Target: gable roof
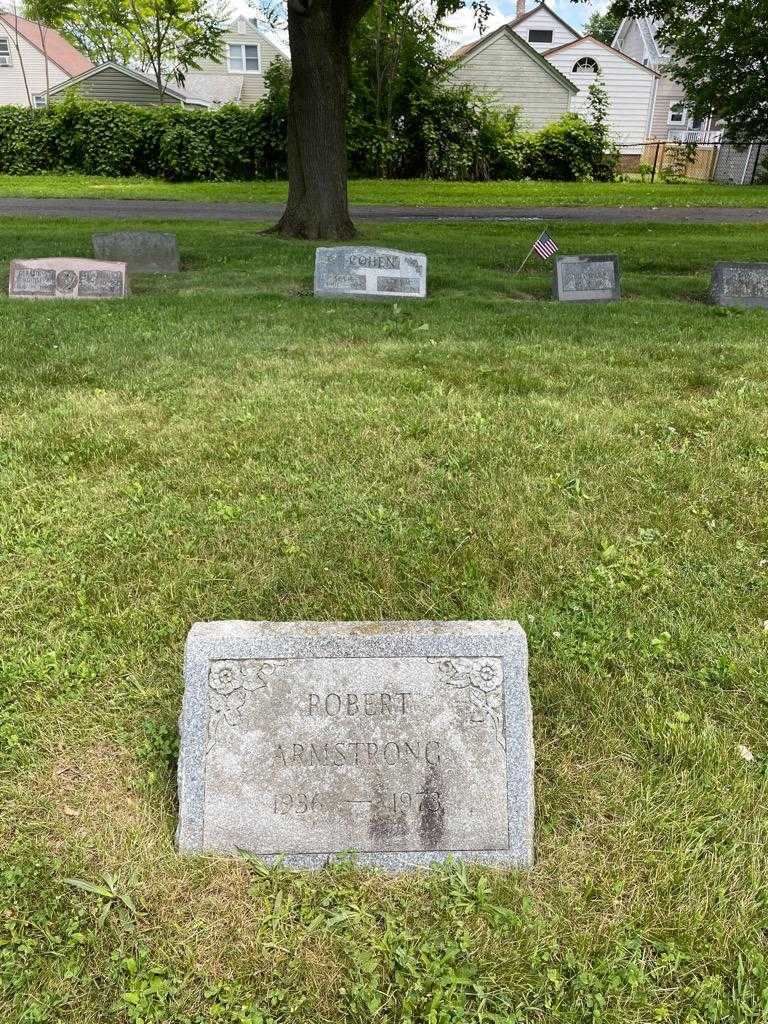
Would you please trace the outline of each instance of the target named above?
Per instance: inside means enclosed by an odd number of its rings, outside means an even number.
[[[537,6],[508,23],[510,27],[516,28],[529,18],[543,9],[553,18],[569,31],[577,38],[582,38],[581,33],[556,13],[547,3],[543,0]]]
[[[545,57],[537,51],[512,28],[509,22],[490,33],[456,50],[452,56],[453,59],[461,59],[488,45],[491,41],[504,35],[547,73],[561,85],[573,93],[579,92],[578,87],[549,62]]]
[[[619,43],[632,24],[635,23],[642,39],[645,50],[649,60],[656,64],[663,60],[663,55],[656,38],[654,22],[648,17],[626,17],[622,20],[612,41],[613,48],[620,49]]]
[[[643,64],[622,51],[615,48],[590,35],[581,37],[580,38],[545,51],[544,56],[548,58],[554,54],[570,48],[578,44],[585,42],[589,42],[609,51],[659,79],[661,76],[656,70],[649,66]]]
[[[91,66],[90,69],[75,78],[69,79],[50,88],[49,95],[60,93],[107,70],[112,70],[131,78],[158,91],[156,81],[148,76],[129,67],[111,61],[95,66]],[[208,107],[208,101],[201,98],[195,97],[184,91],[171,86],[166,86],[165,93],[181,101]]]
[[[239,16],[232,21],[228,27],[227,34],[244,34],[239,31],[241,22],[246,24],[254,34],[258,35],[264,39],[278,50],[285,59],[290,60],[290,53],[288,48],[276,35],[272,30],[270,26],[265,27],[259,23],[257,19],[251,18],[244,16]]]
[[[71,77],[80,75],[93,67],[92,62],[75,48],[55,30],[44,26],[44,37],[37,23],[7,12],[0,12],[0,19],[12,32],[16,32],[28,42],[42,53],[47,54],[48,59]]]

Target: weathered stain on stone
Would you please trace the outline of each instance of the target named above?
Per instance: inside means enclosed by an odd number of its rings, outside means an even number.
[[[423,849],[439,849],[445,836],[445,807],[443,799],[443,786],[442,773],[438,763],[427,767],[423,790],[419,793],[420,799],[418,807],[418,831],[422,844]]]

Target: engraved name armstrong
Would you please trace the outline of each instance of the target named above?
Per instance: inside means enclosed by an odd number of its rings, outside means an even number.
[[[267,854],[286,850],[335,852],[347,848],[392,850],[505,848],[507,840],[503,674],[500,658],[321,659],[230,659],[210,662],[206,789],[220,794],[206,806],[206,833],[209,844],[214,847],[248,846],[243,813],[257,816],[260,848]],[[500,775],[496,785],[489,785],[486,774],[495,764]],[[484,831],[472,826],[481,812],[487,820]],[[238,793],[239,811],[225,794]]]

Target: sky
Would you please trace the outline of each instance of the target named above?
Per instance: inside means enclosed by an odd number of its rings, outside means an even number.
[[[571,0],[546,0],[549,6],[568,23],[581,30],[585,22],[594,11],[604,11],[610,4],[611,0],[587,0],[587,2],[571,2]],[[450,25],[456,30],[455,41],[456,47],[475,38],[479,35],[473,25],[473,16],[471,6],[466,6],[461,10],[447,19]],[[492,13],[484,31],[492,30],[515,18],[516,6],[515,0],[488,0]],[[527,10],[532,10],[539,0],[527,0]]]
[[[544,0],[568,23],[581,30],[585,22],[594,11],[604,11],[610,6],[611,0],[580,0],[576,2],[569,0]],[[450,52],[455,48],[478,37],[478,33],[474,26],[471,4],[466,3],[465,7],[446,19],[447,23],[454,30],[446,42],[445,51]],[[514,18],[516,13],[516,0],[487,0],[491,9],[491,16],[485,27],[485,32],[491,31]],[[248,15],[253,16],[254,8],[250,8],[243,0],[236,0],[232,7],[234,15]],[[287,43],[287,32],[276,32],[279,39],[285,46]],[[527,10],[531,10],[538,4],[539,0],[527,0]]]

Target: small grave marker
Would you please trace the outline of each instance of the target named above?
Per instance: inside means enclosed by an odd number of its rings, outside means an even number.
[[[58,257],[47,259],[13,260],[10,265],[9,284],[9,296],[16,298],[40,299],[51,298],[81,299],[122,298],[127,294],[127,272],[125,263],[75,258]]]
[[[621,298],[619,278],[619,265],[618,256],[614,254],[595,255],[557,256],[555,263],[553,286],[553,298],[562,301],[588,302],[615,301]]]
[[[366,246],[339,246],[331,248],[320,248],[316,249],[314,288],[314,294],[318,297],[341,297],[390,299],[403,298],[426,298],[427,257],[423,254]]]
[[[185,853],[249,851],[268,862],[283,854],[290,867],[319,867],[341,851],[356,851],[360,862],[396,871],[452,856],[498,866],[528,866],[532,863],[533,753],[525,634],[517,622],[465,622],[284,623],[218,622],[194,624],[187,639],[184,702],[180,730],[178,850]]]
[[[124,261],[130,272],[156,274],[179,273],[179,261],[176,236],[170,233],[147,231],[122,231],[109,233],[98,233],[91,236],[95,256],[100,259]]]
[[[722,261],[716,263],[713,270],[710,294],[711,302],[721,306],[751,308],[768,308],[768,262],[730,262]]]

